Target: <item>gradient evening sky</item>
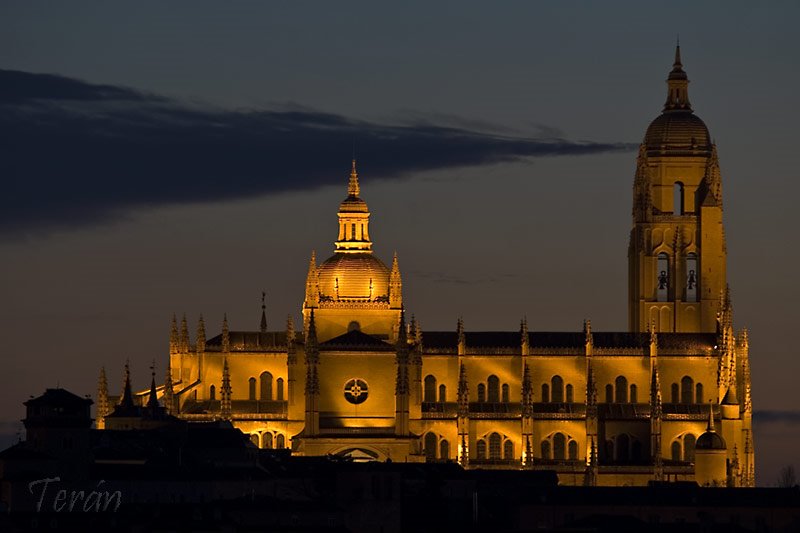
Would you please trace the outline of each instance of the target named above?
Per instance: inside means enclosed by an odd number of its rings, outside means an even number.
[[[751,6],[735,3],[522,3],[408,2],[394,6],[373,3],[141,2],[125,5],[96,2],[42,3],[25,1],[0,4],[0,172],[4,199],[0,222],[0,334],[2,338],[0,429],[6,444],[21,427],[22,401],[57,384],[81,394],[95,394],[98,369],[105,364],[112,389],[121,386],[123,360],[130,357],[136,386],[147,386],[150,361],[156,357],[162,378],[171,313],[187,313],[192,329],[201,311],[213,336],[225,311],[233,329],[257,329],[261,289],[267,290],[270,328],[283,329],[287,312],[298,320],[310,250],[322,260],[332,252],[338,203],[343,199],[353,144],[357,153],[363,196],[371,208],[374,248],[386,262],[398,250],[406,304],[426,329],[453,329],[460,314],[468,329],[516,329],[524,314],[533,330],[579,330],[585,317],[599,330],[626,329],[627,249],[636,145],[663,104],[676,34],[680,36],[691,101],[718,144],[723,175],[728,264],[737,327],[750,327],[759,484],[773,484],[782,465],[800,462],[800,403],[796,392],[800,365],[796,336],[800,321],[796,199],[800,194],[796,155],[800,70],[800,7],[793,3]]]

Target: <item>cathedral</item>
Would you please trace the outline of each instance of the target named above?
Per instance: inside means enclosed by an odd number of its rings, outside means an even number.
[[[452,331],[428,331],[404,308],[402,278],[397,254],[387,264],[373,253],[368,211],[354,160],[345,197],[338,209],[338,230],[333,255],[321,262],[311,252],[302,307],[302,324],[294,325],[291,315],[280,330],[268,329],[262,299],[261,327],[254,331],[231,329],[225,318],[218,334],[209,336],[201,315],[192,340],[186,318],[172,321],[165,383],[132,394],[129,377],[121,399],[109,395],[105,374],[101,374],[96,425],[102,429],[157,427],[177,418],[189,421],[228,420],[261,448],[288,448],[298,456],[340,455],[357,461],[456,462],[466,468],[553,470],[564,485],[645,485],[652,481],[694,481],[707,486],[755,486],[748,333],[734,330],[732,302],[726,280],[726,248],[723,221],[722,182],[716,147],[704,122],[692,110],[678,46],[667,81],[668,91],[662,113],[649,124],[638,152],[633,187],[632,227],[629,239],[628,332],[594,332],[588,319],[579,331],[543,332],[523,320],[510,331],[474,331],[459,318]]]

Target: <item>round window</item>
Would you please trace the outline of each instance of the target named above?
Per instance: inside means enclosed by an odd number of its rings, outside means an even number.
[[[354,378],[347,382],[344,387],[344,396],[347,401],[353,404],[358,404],[362,403],[367,399],[368,393],[368,387],[366,382],[360,379]]]

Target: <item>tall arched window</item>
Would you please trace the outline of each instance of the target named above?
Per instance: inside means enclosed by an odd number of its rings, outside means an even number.
[[[497,432],[490,434],[489,439],[489,459],[497,460],[502,458],[502,451],[501,447],[502,443],[502,437]]]
[[[439,402],[444,404],[447,400],[446,399],[446,386],[442,383],[439,387]]]
[[[673,215],[684,215],[684,184],[681,182],[675,182],[673,190]]]
[[[628,388],[627,379],[623,376],[618,376],[615,381],[615,387],[616,391],[615,400],[616,403],[627,403],[628,399]]]
[[[276,437],[276,448],[281,449],[285,448],[285,439],[284,435],[279,433]]]
[[[273,436],[270,432],[266,432],[262,434],[262,442],[263,448],[268,449],[272,449],[273,447]]]
[[[551,378],[551,389],[552,401],[555,403],[564,403],[564,385],[563,380],[560,376],[556,375]]]
[[[613,403],[614,399],[614,389],[613,385],[609,384],[607,384],[605,388],[606,403]]]
[[[555,460],[566,460],[566,440],[565,436],[561,433],[556,433],[553,437],[553,454]]]
[[[683,440],[684,448],[683,453],[685,461],[694,462],[695,458],[695,453],[696,439],[694,435],[689,433],[684,436]]]
[[[216,400],[216,389],[215,385],[211,385],[209,388],[209,399],[213,401],[214,400]]]
[[[543,384],[542,387],[542,403],[546,403],[550,402],[550,388],[548,384]]]
[[[566,402],[569,403],[574,403],[574,392],[573,385],[567,383],[566,388]]]
[[[694,384],[692,379],[688,376],[684,376],[681,381],[681,403],[688,404],[694,403],[694,397],[693,399],[694,391]]]
[[[482,403],[487,401],[486,400],[486,388],[484,384],[480,383],[477,388],[478,396],[478,402]]]
[[[499,380],[497,376],[492,375],[487,379],[488,391],[488,402],[493,403],[499,403],[500,399]]]
[[[482,460],[486,460],[487,450],[486,441],[482,439],[478,441],[476,447],[476,453],[477,459]]]
[[[501,389],[502,393],[502,397],[501,398],[503,403],[509,403],[509,385],[507,384],[503,384]]]
[[[440,443],[440,458],[444,460],[450,460],[449,443],[448,441],[443,439]]]
[[[657,301],[662,302],[668,300],[669,283],[670,279],[669,262],[669,256],[665,253],[659,253],[657,259],[657,272],[656,285]],[[666,324],[661,326],[662,330],[668,326]]]
[[[272,393],[273,377],[270,372],[263,372],[260,376],[260,400],[264,401],[267,400],[272,400]]]
[[[673,461],[681,461],[682,459],[681,449],[681,445],[677,440],[672,442],[671,447],[671,457]]]
[[[570,440],[568,444],[568,456],[569,460],[578,460],[578,443],[574,440]]]
[[[438,442],[437,436],[432,432],[428,432],[424,438],[424,449],[425,455],[427,460],[432,460],[436,459],[436,457]]]
[[[703,404],[704,402],[703,386],[701,383],[697,383],[695,387],[696,394],[695,395],[695,403],[699,404]]]
[[[551,449],[550,442],[547,440],[543,440],[541,443],[541,455],[542,459],[549,460],[551,459]]]
[[[679,403],[680,399],[679,387],[677,383],[673,383],[671,386],[671,403]]]
[[[508,439],[503,443],[503,458],[507,460],[515,460],[514,451],[514,444],[512,440]]]
[[[284,382],[283,378],[278,378],[276,381],[276,398],[279,402],[284,400]]]
[[[697,302],[699,274],[697,262],[697,255],[694,253],[688,253],[686,259],[686,302]]]
[[[248,397],[249,400],[256,400],[256,383],[257,381],[255,377],[251,377],[248,381],[249,390]]]
[[[623,462],[627,462],[630,457],[630,437],[626,434],[622,434],[616,437],[617,460]]]
[[[630,403],[638,403],[638,392],[637,385],[635,384],[631,384],[630,387]]]
[[[432,375],[427,375],[424,379],[424,391],[423,402],[436,402],[436,397],[437,383],[436,378]]]
[[[639,462],[642,458],[642,447],[641,442],[637,439],[633,439],[631,445],[631,457],[634,462]]]

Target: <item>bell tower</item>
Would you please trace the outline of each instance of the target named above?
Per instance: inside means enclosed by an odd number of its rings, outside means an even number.
[[[645,332],[652,323],[658,332],[716,332],[721,295],[726,286],[726,251],[722,215],[721,177],[716,149],[705,124],[694,112],[688,98],[688,78],[681,63],[680,46],[676,46],[673,68],[667,78],[668,92],[662,113],[651,122],[639,150],[633,189],[633,222],[628,249],[629,265],[629,327],[631,331]]]

